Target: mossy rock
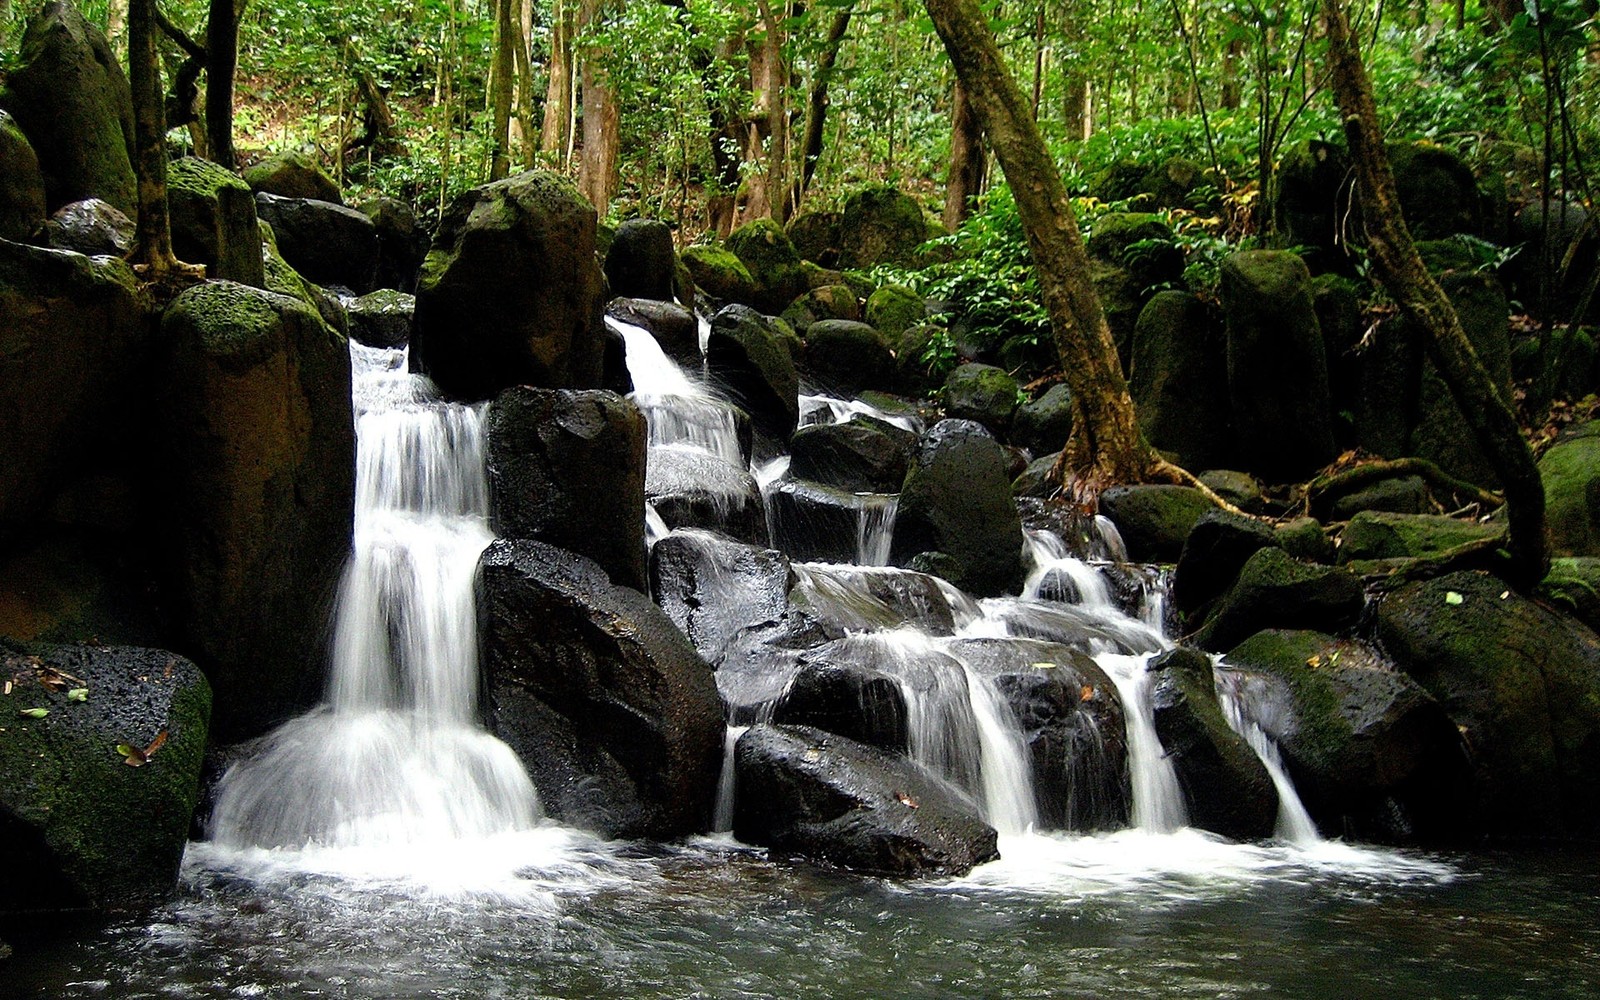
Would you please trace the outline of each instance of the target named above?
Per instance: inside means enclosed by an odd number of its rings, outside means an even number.
[[[752,305],[754,297],[754,281],[749,270],[737,256],[721,246],[707,245],[695,245],[684,249],[680,256],[681,262],[690,274],[695,288],[723,302],[745,305]]]
[[[828,268],[837,267],[839,259],[840,228],[843,216],[839,211],[811,211],[801,213],[788,223],[786,230],[797,252],[803,260]]]
[[[1168,485],[1114,486],[1103,492],[1100,500],[1101,512],[1116,525],[1133,560],[1141,562],[1176,562],[1189,533],[1205,513],[1216,508],[1200,491],[1191,487]]]
[[[949,417],[976,421],[986,427],[998,438],[1003,439],[1008,435],[1013,415],[1017,409],[1020,389],[1015,379],[1003,369],[988,365],[969,363],[958,367],[946,378],[941,395],[942,404]]]
[[[1464,161],[1452,151],[1434,143],[1419,142],[1390,143],[1387,149],[1402,209],[1413,238],[1423,241],[1441,239],[1457,234],[1480,235],[1482,228],[1476,179]]]
[[[1392,476],[1367,485],[1337,498],[1331,505],[1313,504],[1314,508],[1334,521],[1347,521],[1363,512],[1379,512],[1406,515],[1421,515],[1431,509],[1432,495],[1421,476]]]
[[[1524,337],[1513,343],[1511,359],[1514,378],[1531,382],[1530,392],[1535,398],[1529,401],[1540,407],[1555,399],[1578,400],[1591,393],[1600,391],[1600,348],[1597,344],[1592,329],[1570,327],[1548,331],[1548,354],[1537,336]]]
[[[908,329],[925,321],[927,317],[927,307],[922,297],[910,289],[896,285],[888,285],[873,290],[866,301],[864,319],[892,340],[898,338]]]
[[[1600,421],[1593,421],[1570,429],[1540,459],[1538,467],[1544,486],[1547,524],[1552,554],[1556,556],[1600,556]]]
[[[795,299],[807,291],[808,282],[798,254],[781,226],[771,219],[756,219],[741,226],[730,234],[726,242],[726,248],[744,264],[753,282],[753,299],[750,304],[766,313],[778,315]]]
[[[1070,388],[1064,383],[1057,383],[1041,395],[1019,405],[1013,416],[1011,435],[1012,442],[1036,455],[1059,451],[1069,438],[1073,425],[1073,398]]]
[[[1466,545],[1503,540],[1506,530],[1503,523],[1481,523],[1439,515],[1394,513],[1368,510],[1354,515],[1341,535],[1338,557],[1340,564],[1362,560],[1438,557]]]
[[[839,266],[845,269],[865,269],[881,263],[912,264],[916,250],[928,237],[927,221],[920,205],[911,197],[890,186],[872,186],[852,194],[845,202],[840,223]]]
[[[854,321],[829,319],[810,324],[805,335],[804,365],[808,374],[820,387],[849,398],[868,388],[890,388],[894,379],[895,361],[887,339],[870,325]]]
[[[311,157],[299,152],[286,152],[273,154],[243,171],[243,179],[252,191],[264,192],[282,197],[312,199],[343,205],[342,195],[338,186]]]
[[[1309,562],[1331,563],[1335,555],[1334,545],[1326,535],[1323,524],[1314,517],[1305,516],[1290,520],[1278,526],[1275,532],[1280,546],[1294,558]]]
[[[1193,470],[1227,464],[1233,459],[1231,417],[1226,393],[1219,390],[1227,384],[1227,343],[1223,329],[1204,302],[1188,292],[1168,290],[1156,293],[1141,310],[1133,328],[1130,362],[1129,390],[1141,431],[1155,448],[1173,453],[1178,464]]]
[[[1365,604],[1361,581],[1347,569],[1300,562],[1274,544],[1257,550],[1243,564],[1231,588],[1217,602],[1213,613],[1193,636],[1194,644],[1213,651],[1224,651],[1256,632],[1269,628],[1310,629],[1337,632],[1356,624]]]
[[[1590,628],[1600,630],[1600,557],[1570,557],[1552,560],[1550,571],[1535,591],[1541,601],[1565,611],[1587,624]]]
[[[0,110],[0,238],[23,243],[31,238],[45,222],[46,198],[44,180],[37,156],[27,138],[10,115]]]
[[[183,157],[168,165],[168,190],[174,251],[180,259],[206,265],[208,277],[234,281],[260,288],[265,287],[260,231],[253,194],[249,186],[237,176],[213,162],[194,157]]]
[[[816,322],[824,320],[844,320],[855,321],[861,319],[861,309],[854,292],[849,286],[841,284],[831,284],[813,288],[796,299],[782,312],[781,317],[798,330],[805,330]]]
[[[1095,221],[1087,243],[1087,251],[1093,257],[1126,270],[1141,290],[1160,284],[1181,281],[1184,267],[1184,257],[1171,228],[1156,213],[1107,213]]]

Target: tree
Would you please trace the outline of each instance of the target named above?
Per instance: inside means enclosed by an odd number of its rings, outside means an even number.
[[[129,11],[129,75],[134,111],[134,166],[138,183],[137,244],[132,256],[137,270],[146,281],[161,286],[204,277],[204,267],[178,262],[173,251],[167,195],[164,98],[160,79],[155,0],[131,0]]]
[[[207,144],[212,161],[231,170],[237,165],[233,141],[234,80],[238,53],[238,24],[243,5],[242,0],[210,0],[206,44],[206,64],[207,84],[205,101]]]
[[[515,89],[518,14],[514,7],[514,0],[495,0],[494,53],[491,70],[490,100],[493,114],[490,180],[498,180],[508,176],[510,169],[511,124]]]
[[[1355,166],[1362,213],[1370,253],[1385,288],[1413,324],[1427,333],[1427,348],[1482,451],[1501,480],[1509,514],[1510,581],[1519,587],[1530,588],[1543,579],[1548,569],[1548,553],[1544,535],[1544,491],[1533,457],[1511,410],[1475,354],[1451,302],[1430,275],[1409,234],[1402,212],[1367,74],[1341,0],[1321,0],[1322,17],[1328,44],[1332,85]]]

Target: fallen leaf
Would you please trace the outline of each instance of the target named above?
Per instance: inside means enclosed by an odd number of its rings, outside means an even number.
[[[13,689],[13,681],[7,679],[4,683],[4,695],[9,696]]]
[[[147,758],[143,751],[126,744],[118,744],[115,749],[116,753],[123,757],[123,761],[127,766],[138,767],[147,762]]]
[[[1510,590],[1506,590],[1499,595],[1501,600],[1505,600],[1509,598],[1510,594]]]
[[[1447,591],[1444,602],[1448,605],[1461,605],[1464,601],[1464,597],[1461,593],[1454,591]]]
[[[920,808],[919,803],[910,795],[902,791],[897,791],[895,794],[896,799],[903,804],[912,809],[916,809]]]
[[[20,715],[34,719],[41,719],[49,715],[49,710],[45,708],[35,707],[20,710]]]
[[[1086,685],[1082,685],[1080,693],[1080,702],[1086,702],[1092,700],[1095,694],[1095,690],[1092,686]]]
[[[88,693],[88,689],[84,687],[70,689],[66,692],[66,696],[69,701],[80,702],[86,702]]]
[[[1321,666],[1321,658],[1320,654],[1314,654],[1306,660],[1306,664],[1310,667],[1315,668]]]

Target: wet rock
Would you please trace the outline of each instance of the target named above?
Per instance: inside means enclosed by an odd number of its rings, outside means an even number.
[[[45,234],[50,247],[93,256],[101,255],[123,257],[132,249],[136,238],[136,223],[108,203],[97,198],[66,204],[58,209],[45,224]]]
[[[1195,621],[1202,620],[1211,604],[1231,587],[1246,561],[1260,549],[1279,546],[1273,527],[1256,519],[1214,508],[1202,515],[1187,538],[1176,566],[1172,591],[1178,610]]]
[[[902,488],[890,560],[899,565],[908,565],[921,554],[939,553],[945,558],[938,563],[939,575],[977,597],[1017,591],[1022,579],[1021,549],[1023,542],[1020,519],[1012,499],[1004,452],[994,438],[977,423],[963,420],[943,420],[923,435]]]
[[[773,712],[772,721],[779,725],[808,726],[893,753],[905,753],[908,744],[907,707],[898,682],[869,663],[834,654],[838,643],[800,654],[795,674]]]
[[[868,268],[881,263],[912,264],[916,249],[928,238],[928,225],[921,208],[914,199],[891,186],[871,186],[852,194],[845,203],[840,224],[839,266],[844,269]]]
[[[750,305],[755,299],[755,283],[749,269],[735,254],[721,246],[697,245],[685,248],[680,256],[681,261],[689,273],[696,288],[720,302]]]
[[[747,469],[709,452],[689,447],[658,447],[651,450],[646,464],[645,497],[670,528],[703,528],[719,531],[735,539],[764,547],[770,543],[763,499],[758,485]]]
[[[1234,584],[1216,605],[1216,610],[1193,637],[1195,646],[1214,651],[1226,650],[1256,632],[1268,628],[1315,629],[1332,632],[1354,625],[1364,606],[1364,593],[1359,579],[1346,569],[1299,562],[1274,545],[1257,550],[1244,564]]]
[[[953,609],[937,581],[926,574],[889,567],[835,565],[797,567],[797,581],[789,596],[791,609],[798,609],[830,631],[843,633],[893,630],[910,625],[931,636],[950,636],[955,630]]]
[[[406,203],[390,198],[378,197],[360,204],[359,209],[372,220],[378,239],[378,263],[374,284],[381,289],[391,289],[410,294],[415,292],[419,270],[431,245],[429,235],[419,224],[414,211]]]
[[[34,236],[44,222],[47,211],[44,181],[37,156],[27,138],[10,115],[0,109],[0,178],[5,178],[0,184],[0,238],[17,242],[26,242]]]
[[[362,294],[375,289],[379,254],[377,228],[368,216],[354,209],[329,202],[299,198],[283,198],[267,193],[255,195],[257,216],[271,225],[276,235],[278,248],[287,262],[309,280],[321,285],[338,285]]]
[[[343,200],[339,187],[310,156],[297,152],[274,153],[243,171],[243,180],[253,192],[263,192],[283,198],[308,199],[343,205]]]
[[[1547,523],[1552,554],[1556,556],[1600,556],[1600,421],[1591,421],[1568,430],[1540,459],[1538,469],[1544,485]]]
[[[645,329],[655,338],[669,358],[689,371],[697,371],[703,362],[700,344],[699,323],[692,311],[674,302],[637,298],[614,298],[606,306],[607,315]]]
[[[789,478],[779,483],[766,499],[771,506],[775,545],[797,560],[848,563],[856,561],[864,507],[870,501],[856,496],[854,491],[831,487],[801,479]]]
[[[1504,539],[1506,529],[1504,523],[1481,523],[1439,515],[1384,513],[1364,510],[1352,517],[1340,537],[1338,560],[1341,564],[1359,560],[1438,557],[1464,546]]]
[[[352,338],[370,347],[397,348],[405,345],[408,341],[416,302],[413,296],[387,288],[381,288],[349,303],[346,309]]]
[[[669,302],[673,300],[673,286],[677,261],[671,229],[665,222],[649,219],[629,219],[619,225],[605,256],[605,273],[614,296]]]
[[[595,210],[565,179],[545,172],[529,172],[475,188],[457,197],[445,214],[418,280],[411,360],[413,369],[428,373],[448,397],[480,401],[516,384],[558,388],[592,388],[599,383],[603,358],[603,276],[595,259]]]
[[[848,320],[820,320],[805,330],[804,366],[810,382],[842,397],[852,397],[869,388],[885,389],[893,387],[895,379],[895,360],[889,343],[881,333],[867,324]]]
[[[260,232],[254,198],[249,187],[233,173],[209,161],[194,157],[182,157],[168,165],[168,198],[171,217],[173,249],[180,260],[206,265],[209,278],[225,279],[260,288],[265,286]]]
[[[34,918],[49,912],[143,910],[172,897],[199,790],[201,763],[206,744],[210,694],[205,678],[192,662],[163,650],[113,646],[64,646],[0,642],[0,674],[8,683],[7,718],[0,735],[0,852],[6,860],[6,877],[0,881],[0,919]],[[130,767],[114,749],[122,744],[148,755],[142,766]]]
[[[871,417],[857,416],[844,423],[810,425],[797,430],[790,442],[792,476],[853,492],[898,493],[905,477],[910,456],[917,442],[916,435],[896,425]]]
[[[774,439],[787,440],[799,421],[799,378],[793,359],[779,335],[761,314],[746,306],[735,305],[723,308],[713,317],[706,354],[706,364],[709,372],[751,416],[758,430]]]
[[[489,406],[486,423],[490,526],[499,537],[536,539],[595,560],[615,584],[647,590],[642,512],[645,501],[645,419],[633,403],[608,391],[543,389],[521,386],[506,390]]]
[[[1052,385],[1042,396],[1023,403],[1014,411],[1010,435],[1012,443],[1028,450],[1032,455],[1039,456],[1060,451],[1070,435],[1073,423],[1071,390],[1064,384]]]
[[[998,856],[995,831],[977,818],[975,806],[955,789],[899,758],[845,738],[807,727],[756,726],[741,737],[734,753],[740,794],[736,804],[734,833],[740,840],[769,847],[775,853],[863,872],[897,876],[957,875]]]
[[[976,421],[998,438],[1004,439],[1009,431],[1013,415],[1018,407],[1019,387],[1015,379],[1002,369],[989,365],[971,363],[958,366],[947,378],[942,389],[942,403],[947,415],[953,418]]]
[[[598,564],[537,541],[494,541],[481,558],[478,608],[489,696],[490,728],[524,760],[549,816],[611,836],[665,838],[703,830],[709,822],[722,755],[723,713],[711,669],[665,613],[640,592],[611,584]]]
[[[1262,839],[1273,834],[1278,808],[1278,796],[1270,776],[1257,754],[1227,722],[1216,695],[1211,658],[1192,647],[1180,647],[1151,660],[1148,669],[1156,674],[1151,694],[1157,735],[1178,779],[1191,825],[1238,840]]]
[[[725,246],[746,268],[752,280],[752,295],[748,303],[763,313],[779,314],[795,299],[806,292],[809,285],[798,254],[779,224],[770,219],[756,219],[741,226],[730,234]]]
[[[1020,498],[1032,498],[1041,499],[1053,496],[1060,489],[1059,481],[1053,474],[1061,453],[1058,452],[1044,455],[1025,466],[1024,471],[1013,480],[1012,487],[1014,494]]]
[[[788,594],[794,578],[788,558],[776,550],[741,543],[711,531],[690,529],[677,531],[657,541],[650,551],[651,589],[659,605],[705,657],[714,663],[727,643],[743,630],[773,626],[782,620],[788,608]]]
[[[1104,491],[1100,499],[1100,512],[1115,523],[1127,547],[1130,559],[1141,562],[1174,562],[1179,558],[1185,540],[1201,516],[1216,507],[1199,491],[1191,487],[1164,485],[1115,486]]]

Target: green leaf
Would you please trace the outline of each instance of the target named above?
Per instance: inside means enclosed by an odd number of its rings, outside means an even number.
[[[70,689],[66,692],[66,696],[69,701],[78,702],[86,702],[88,694],[88,689],[83,687]]]
[[[41,719],[45,717],[49,714],[49,710],[45,708],[38,707],[19,710],[22,716],[34,719]]]
[[[1461,593],[1454,591],[1447,591],[1444,602],[1448,605],[1460,605],[1464,603],[1464,597]]]

